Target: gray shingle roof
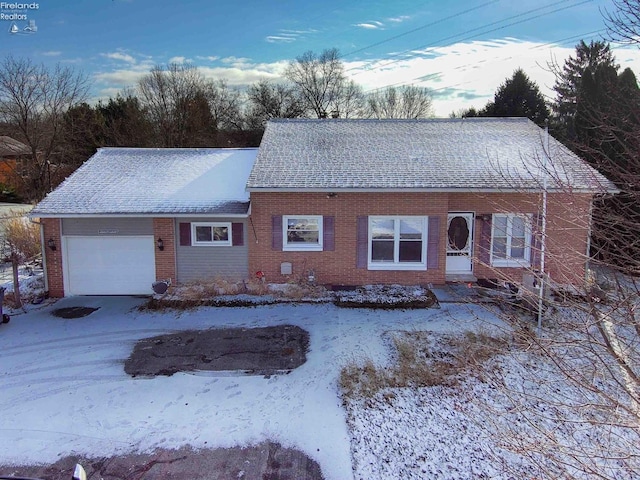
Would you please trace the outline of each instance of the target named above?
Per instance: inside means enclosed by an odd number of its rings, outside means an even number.
[[[131,148],[102,148],[33,209],[31,216],[95,215],[216,214],[242,215],[248,212],[249,199],[244,186],[257,154],[257,148],[235,149],[153,149]]]
[[[10,157],[24,155],[31,155],[31,149],[26,145],[10,137],[6,136],[0,136],[0,157]]]
[[[393,120],[275,120],[268,123],[255,164],[247,184],[249,190],[366,190],[522,190],[539,189],[542,182],[545,134],[543,130],[526,118],[479,118],[469,119]],[[550,158],[547,179],[549,189],[566,188],[596,192],[615,189],[614,185],[553,138],[550,138]]]

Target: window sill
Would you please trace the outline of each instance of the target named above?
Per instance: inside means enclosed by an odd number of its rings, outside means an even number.
[[[520,261],[512,260],[500,260],[496,261],[494,260],[491,264],[492,267],[503,268],[530,268],[531,266],[530,262],[525,260]]]
[[[324,246],[320,245],[312,245],[310,246],[283,246],[283,251],[296,251],[303,252],[318,251],[322,251]]]
[[[368,263],[368,270],[376,271],[426,271],[427,269],[426,264],[408,263],[379,263]]]
[[[228,247],[232,246],[232,242],[200,242],[196,243],[192,243],[192,245],[190,246],[197,247]]]

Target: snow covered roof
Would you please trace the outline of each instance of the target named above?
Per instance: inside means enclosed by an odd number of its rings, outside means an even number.
[[[542,185],[545,131],[526,118],[475,118],[471,119],[380,120],[325,119],[321,120],[273,120],[268,123],[255,164],[247,184],[248,191],[329,191],[334,190],[471,191],[490,191],[539,190]],[[574,191],[602,192],[615,190],[615,186],[556,140],[550,137],[550,159],[546,166],[548,186],[550,190],[570,188]]]
[[[35,207],[31,213],[32,217],[45,217],[91,215],[152,215],[163,214],[171,216],[182,214],[246,215],[249,207],[249,196],[245,189],[246,180],[253,165],[257,152],[257,148],[229,149],[216,149],[212,148],[192,149],[102,148]]]

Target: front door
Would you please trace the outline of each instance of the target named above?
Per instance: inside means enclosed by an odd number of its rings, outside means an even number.
[[[446,271],[446,273],[470,273],[472,269],[473,228],[474,213],[449,213],[448,217]]]

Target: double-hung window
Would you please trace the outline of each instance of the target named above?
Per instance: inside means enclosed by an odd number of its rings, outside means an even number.
[[[531,215],[521,214],[494,214],[492,221],[492,231],[491,264],[498,267],[526,267],[530,266],[531,251]]]
[[[390,216],[381,216],[379,217],[369,217],[369,248],[368,269],[373,270],[426,270],[427,224],[427,217],[413,216],[404,216],[400,217]]]
[[[223,222],[195,222],[191,224],[192,233],[191,231],[192,245],[195,246],[232,246],[231,223]]]
[[[283,216],[283,250],[288,251],[323,251],[323,216]]]

